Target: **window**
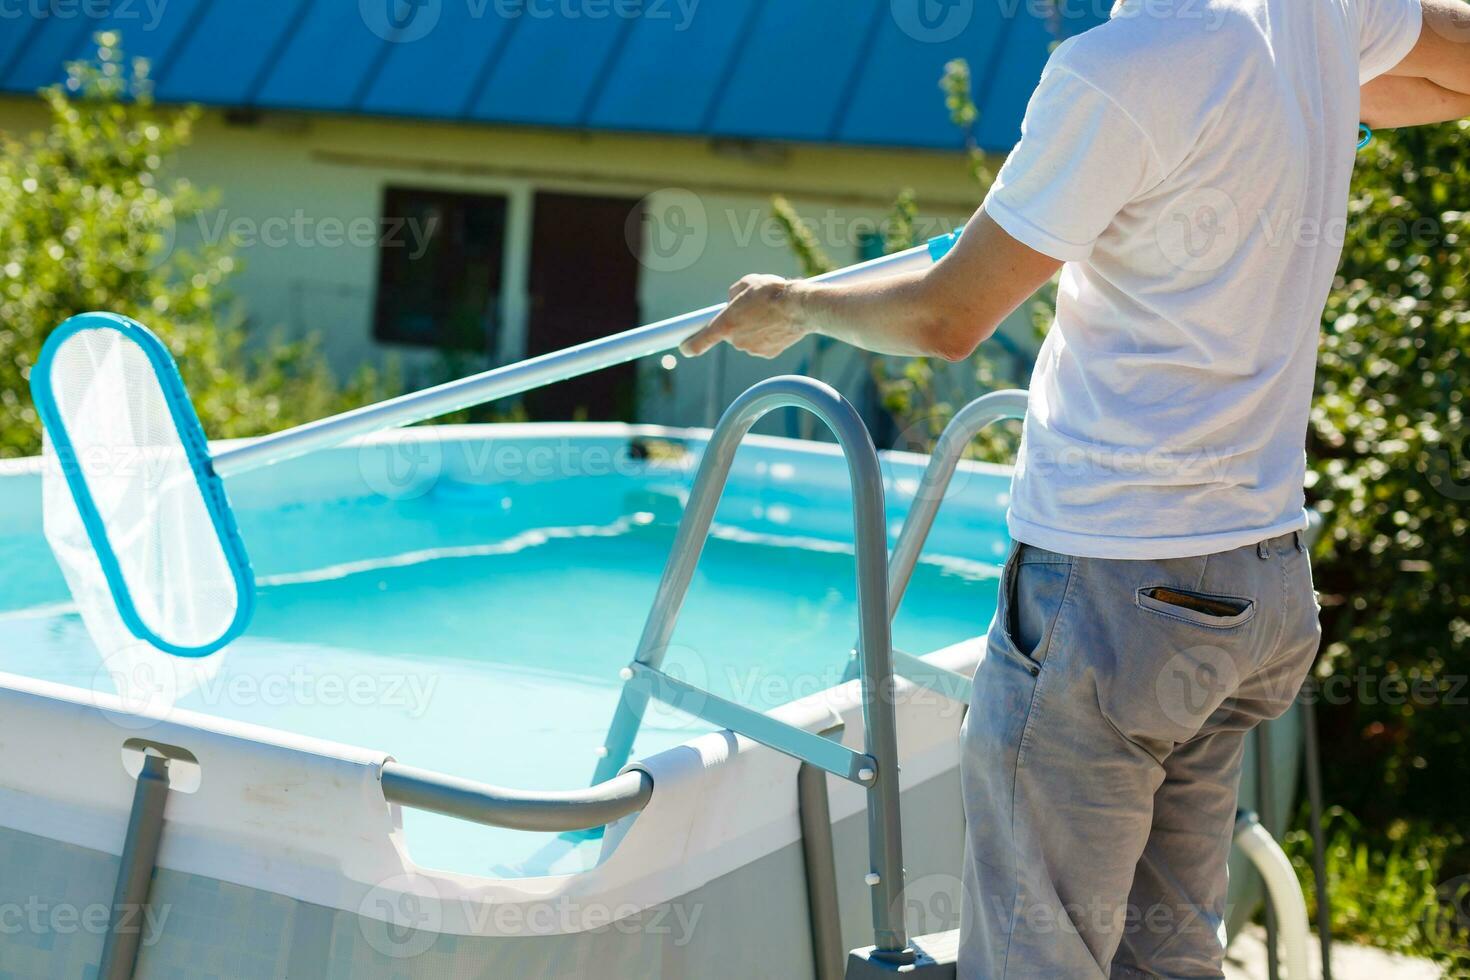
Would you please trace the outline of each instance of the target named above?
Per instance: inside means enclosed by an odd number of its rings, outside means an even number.
[[[374,336],[380,342],[428,346],[460,351],[493,352],[499,317],[506,218],[505,197],[390,187],[385,192],[383,210],[384,224],[379,246],[379,268]]]

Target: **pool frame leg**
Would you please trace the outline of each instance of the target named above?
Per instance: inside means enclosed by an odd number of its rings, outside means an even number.
[[[164,825],[164,813],[170,788],[167,757],[146,750],[143,757],[124,841],[111,909],[111,917],[99,965],[99,980],[129,980],[133,977],[144,928],[153,878]]]
[[[828,772],[818,767],[804,762],[797,771],[798,808],[815,974],[817,980],[842,980],[845,974],[846,950],[842,941],[834,841],[827,782]],[[839,723],[819,732],[825,736],[839,736],[845,726]]]
[[[1302,718],[1304,763],[1309,805],[1308,822],[1313,845],[1313,865],[1318,937],[1321,950],[1321,980],[1333,980],[1331,960],[1332,936],[1331,902],[1326,870],[1319,730],[1315,706],[1318,690],[1315,679],[1310,675],[1298,697]],[[1310,550],[1320,535],[1323,525],[1323,516],[1315,510],[1309,513],[1307,527],[1302,534],[1303,546]]]
[[[1255,788],[1256,794],[1257,818],[1265,832],[1274,839],[1277,835],[1274,826],[1275,818],[1274,767],[1272,755],[1270,726],[1273,722],[1267,721],[1256,726],[1253,736],[1256,753]],[[1263,917],[1266,936],[1267,975],[1269,980],[1279,980],[1280,976],[1276,911],[1266,874],[1261,873],[1264,895]]]
[[[1317,927],[1322,959],[1322,980],[1333,980],[1331,961],[1332,935],[1332,916],[1328,884],[1326,875],[1325,842],[1322,822],[1323,814],[1323,802],[1320,763],[1319,735],[1315,710],[1315,683],[1309,680],[1313,687],[1299,698],[1302,713],[1306,777],[1309,802],[1309,828],[1313,846],[1313,864]]]

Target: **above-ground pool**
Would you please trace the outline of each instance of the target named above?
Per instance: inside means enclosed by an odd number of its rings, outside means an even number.
[[[324,453],[228,481],[260,585],[253,625],[221,656],[218,671],[176,702],[182,708],[388,752],[400,762],[519,789],[565,789],[587,784],[658,580],[702,445],[697,434],[600,426],[439,428],[440,442],[396,435],[361,449]],[[761,710],[840,684],[857,628],[848,488],[840,457],[826,447],[753,437],[742,449],[666,662],[669,673]],[[1007,475],[967,469],[913,579],[895,629],[895,646],[921,654],[984,633],[994,606],[995,578],[1007,544],[1001,519]],[[7,560],[0,568],[0,671],[101,691],[114,689],[34,524],[22,518],[3,529]],[[404,816],[414,860],[432,868],[502,876],[583,870],[598,857],[597,841],[495,829],[410,810]],[[636,745],[635,757],[669,748],[709,728],[671,709],[654,708]],[[912,457],[889,460],[894,536],[901,520],[905,486],[919,471]],[[26,513],[40,496],[27,479],[15,478],[5,496]]]
[[[94,976],[107,931],[52,928],[54,911],[107,925],[144,744],[174,759],[148,907],[161,918],[142,935],[137,977],[807,976],[874,938],[865,789],[842,779],[802,775],[791,756],[652,705],[631,755],[651,793],[600,832],[549,833],[499,829],[422,811],[388,791],[390,765],[539,793],[588,787],[708,433],[606,424],[413,428],[228,479],[227,487],[258,578],[257,612],[247,633],[203,665],[170,708],[118,699],[118,663],[100,661],[41,533],[40,460],[0,464],[0,909],[42,909],[36,925],[0,938],[0,976]],[[740,450],[663,667],[670,676],[863,752],[863,696],[846,672],[857,626],[850,486],[844,459],[832,445],[751,436]],[[894,646],[952,674],[971,674],[980,660],[1004,554],[1008,469],[965,462],[952,481],[895,623]],[[958,927],[963,824],[958,775],[960,701],[900,678],[895,700],[906,887],[902,912],[911,936]],[[882,458],[890,545],[918,489],[925,458],[889,453]],[[1295,740],[1278,737],[1278,807],[1287,805]],[[157,662],[141,660],[122,673],[147,685]],[[836,900],[817,913],[818,877],[830,879]],[[809,844],[836,860],[819,874]],[[1236,921],[1250,910],[1234,885]]]

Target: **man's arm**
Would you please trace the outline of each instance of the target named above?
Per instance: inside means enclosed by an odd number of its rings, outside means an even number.
[[[1372,127],[1391,128],[1449,121],[1470,115],[1470,6],[1461,0],[1423,0],[1423,24],[1418,41],[1403,60],[1386,74],[1363,86],[1361,120]]]
[[[1057,272],[1061,263],[1016,241],[982,211],[976,213],[949,254],[926,270],[863,284],[821,284],[766,275],[747,276],[731,287],[729,305],[710,325],[680,346],[684,354],[696,357],[722,341],[755,356],[772,358],[809,334],[821,334],[879,353],[909,356],[935,356],[960,361],[994,333],[1000,322]]]

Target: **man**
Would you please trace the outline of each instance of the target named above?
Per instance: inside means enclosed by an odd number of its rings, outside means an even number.
[[[969,826],[960,975],[973,978],[1221,978],[1227,865],[1245,733],[1290,705],[1314,656],[1320,634],[1308,560],[1302,548],[1304,452],[1318,328],[1341,248],[1358,121],[1397,127],[1470,115],[1470,8],[1458,0],[1122,0],[1109,22],[1060,45],[1029,104],[1020,141],[952,253],[929,270],[870,285],[826,286],[753,275],[734,284],[728,309],[684,348],[697,355],[720,341],[765,358],[816,332],[878,352],[963,359],[1060,267],[1056,320],[1038,356],[1008,517],[1013,546],[964,731],[963,783]]]

